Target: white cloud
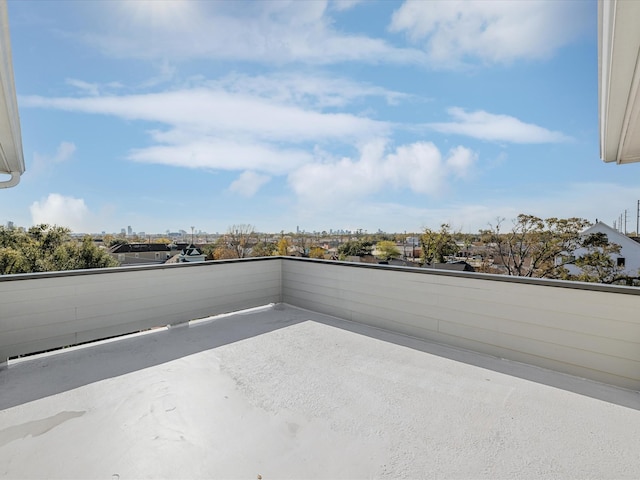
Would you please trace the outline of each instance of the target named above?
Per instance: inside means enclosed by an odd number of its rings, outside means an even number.
[[[367,62],[416,63],[423,62],[425,55],[418,50],[394,47],[382,40],[360,35],[348,35],[333,28],[327,1],[301,2],[187,2],[127,1],[108,3],[108,10],[97,11],[103,21],[77,36],[107,54],[115,57],[178,60],[183,59],[212,58],[269,63],[305,62],[316,64],[327,64],[354,60]],[[335,3],[336,8],[352,6],[353,2]]]
[[[48,223],[67,227],[76,232],[87,232],[88,221],[90,217],[90,212],[83,199],[65,196],[56,193],[52,193],[40,201],[36,201],[30,206],[30,210],[33,224]]]
[[[313,160],[313,156],[306,151],[274,147],[264,144],[235,141],[227,141],[215,139],[203,139],[205,140],[180,141],[167,145],[159,145],[133,150],[129,153],[128,158],[137,162],[158,164],[189,168],[213,170],[225,170],[229,171],[250,169],[275,174],[283,174],[300,165]]]
[[[259,189],[271,179],[269,176],[250,171],[245,171],[230,185],[229,190],[246,197],[251,197],[255,195]]]
[[[49,155],[41,154],[34,152],[33,163],[30,169],[34,174],[38,174],[54,165],[66,162],[72,157],[76,150],[75,144],[71,142],[63,141],[59,145],[54,155]]]
[[[67,97],[49,98],[38,96],[24,96],[20,98],[22,106],[48,108],[88,113],[112,115],[127,119],[159,122],[170,125],[176,125],[195,133],[225,135],[236,133],[250,133],[253,137],[276,141],[300,142],[333,139],[352,140],[386,132],[389,128],[388,124],[346,113],[323,113],[290,105],[286,105],[255,96],[236,94],[216,89],[194,88],[190,89],[148,94],[78,98]]]
[[[324,102],[328,96],[339,97],[340,86],[349,85],[354,94],[342,94],[342,99],[357,95],[356,85],[343,82],[323,84],[323,80],[302,82],[296,86],[295,77],[289,77],[280,84],[284,87],[282,95],[274,99],[269,96],[275,84],[275,78],[267,78],[263,84],[260,79],[244,77],[240,80],[220,82],[207,88],[201,86],[193,88],[160,93],[76,98],[69,97],[49,98],[38,96],[21,97],[21,106],[57,109],[85,113],[112,115],[122,118],[165,124],[167,128],[148,132],[154,142],[151,146],[130,150],[128,158],[134,161],[203,169],[251,171],[283,175],[315,158],[308,150],[319,143],[350,145],[364,143],[373,136],[387,136],[391,130],[390,124],[347,113],[326,113],[310,106],[299,106],[295,104],[303,96],[309,103]],[[386,95],[387,92],[376,90],[374,94]]]
[[[74,143],[70,142],[62,141],[57,150],[55,155],[52,160],[55,163],[60,163],[69,160],[71,156],[75,153],[76,147]]]
[[[124,86],[118,82],[99,83],[93,82],[88,82],[83,80],[71,78],[68,78],[64,80],[66,84],[76,88],[83,94],[85,94],[93,96],[97,96],[107,91],[112,91],[120,89]]]
[[[234,93],[268,98],[279,103],[290,104],[315,108],[338,107],[343,107],[358,101],[374,98],[383,98],[387,104],[395,105],[402,101],[411,98],[409,94],[385,89],[381,87],[334,76],[318,74],[312,75],[287,72],[269,75],[255,76],[232,74],[210,84],[215,87],[224,89]]]
[[[474,58],[486,63],[499,63],[522,59],[541,59],[550,57],[555,51],[573,41],[592,27],[591,22],[593,5],[588,2],[579,2],[548,0],[491,1],[487,0],[477,1],[456,0],[438,1],[407,0],[394,14],[389,28],[393,32],[405,32],[414,43],[423,45],[432,64],[443,67],[456,67]]]
[[[99,89],[99,85],[96,83],[92,83],[77,79],[67,78],[64,82],[69,85],[77,88],[84,93],[89,95],[96,96],[100,93]]]
[[[429,142],[420,142],[401,146],[391,153],[385,153],[386,142],[382,140],[370,142],[361,147],[359,159],[343,158],[337,160],[306,164],[289,175],[289,183],[298,196],[306,202],[310,200],[314,202],[321,197],[326,204],[340,203],[347,199],[362,197],[386,189],[406,189],[418,194],[437,195],[447,188],[452,176],[462,176],[473,166],[477,154],[463,147],[455,147],[445,159],[435,145]]]
[[[347,10],[352,8],[358,4],[360,4],[364,2],[364,0],[332,0],[331,5],[334,8],[339,11],[342,11]]]
[[[368,85],[359,93],[356,84],[348,81],[283,75],[270,77],[228,77],[222,81],[169,92],[118,96],[114,95],[77,98],[67,97],[49,98],[38,96],[20,97],[23,107],[51,108],[84,113],[111,115],[126,119],[159,123],[166,128],[148,131],[151,145],[130,150],[127,156],[132,161],[196,169],[243,172],[229,187],[229,191],[251,197],[274,175],[285,175],[292,190],[303,202],[315,202],[319,197],[332,204],[340,200],[360,198],[388,189],[432,196],[443,194],[456,179],[466,177],[474,167],[477,155],[461,145],[444,154],[431,142],[417,142],[398,146],[393,152],[386,149],[395,125],[348,113],[327,113],[319,110],[318,104],[344,104],[366,95],[387,96],[391,93]],[[354,149],[360,150],[358,157],[337,157],[331,152]]]
[[[143,89],[153,87],[161,84],[169,82],[175,78],[177,70],[175,66],[171,64],[166,58],[162,58],[155,66],[158,73],[152,77],[146,80],[136,87]]]
[[[428,126],[439,132],[469,136],[475,138],[488,141],[520,143],[554,143],[568,141],[569,137],[558,131],[552,131],[536,125],[523,122],[513,116],[493,114],[483,111],[467,112],[463,109],[455,107],[448,109],[448,113],[454,118],[455,122],[435,123],[428,124]]]
[[[451,150],[450,155],[446,161],[446,165],[451,172],[456,176],[460,178],[464,178],[467,177],[474,163],[477,159],[477,155],[473,154],[470,150],[462,146],[458,146]]]

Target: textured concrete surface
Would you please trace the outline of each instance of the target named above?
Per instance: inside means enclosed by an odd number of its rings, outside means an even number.
[[[640,403],[639,394],[528,366],[424,342],[286,306],[281,305],[160,331],[10,363],[8,370],[0,371],[0,478],[246,478],[447,478],[640,478]]]

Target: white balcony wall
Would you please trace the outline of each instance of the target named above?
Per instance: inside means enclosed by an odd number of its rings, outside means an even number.
[[[356,266],[337,263],[285,260],[282,267],[283,299],[284,303],[421,338],[551,369],[640,391],[640,290],[629,287],[612,287],[540,280],[516,280],[512,277],[405,269],[386,267]]]
[[[485,275],[286,258],[272,258],[169,266],[131,267],[110,270],[10,276],[0,276],[0,362],[8,357],[54,348],[276,302],[281,302],[416,337],[551,369],[640,391],[640,289]]]
[[[270,260],[218,262],[164,266],[131,267],[103,270],[0,276],[0,364],[9,357],[118,335],[155,327],[179,323],[216,314],[234,311],[281,301],[280,260],[275,258]]]

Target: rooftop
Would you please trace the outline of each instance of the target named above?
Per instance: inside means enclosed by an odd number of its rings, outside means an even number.
[[[434,478],[637,478],[640,471],[640,436],[636,433],[640,418],[639,393],[540,368],[426,341],[278,303],[271,305],[16,360],[0,373],[0,476],[4,478],[260,478]]]

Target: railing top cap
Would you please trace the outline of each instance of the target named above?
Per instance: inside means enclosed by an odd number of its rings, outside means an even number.
[[[21,274],[0,275],[0,282],[87,275],[106,274],[115,274],[142,271],[160,270],[176,268],[193,268],[212,267],[223,264],[246,263],[283,260],[293,262],[302,262],[337,267],[362,268],[406,273],[482,280],[552,287],[626,294],[635,295],[640,295],[640,288],[634,287],[538,278],[521,277],[486,273],[452,271],[417,267],[411,267],[373,264],[294,257],[275,256],[271,257],[258,257],[187,263],[127,266],[99,269],[76,270],[55,272],[45,272]]]

